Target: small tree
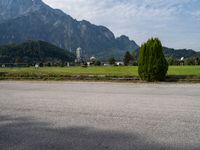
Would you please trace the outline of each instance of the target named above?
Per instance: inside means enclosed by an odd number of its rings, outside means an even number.
[[[131,63],[131,65],[137,65],[137,62],[135,61],[136,59],[135,60],[136,56],[136,53],[134,49],[131,53],[132,58]]]
[[[170,57],[166,58],[166,59],[168,63],[168,65],[174,65],[175,63],[175,59],[173,57]]]
[[[123,61],[125,66],[129,65],[133,59],[133,57],[130,53],[130,52],[127,51],[125,54]]]
[[[195,58],[190,58],[186,59],[185,64],[187,65],[191,65],[189,66],[193,65],[196,65],[196,61]]]
[[[139,52],[139,56],[138,63],[139,65],[138,72],[142,80],[151,81],[161,81],[165,79],[168,68],[168,64],[164,56],[163,52],[163,48],[161,43],[159,39],[157,38],[152,38],[142,45]]]
[[[101,61],[97,60],[96,60],[94,64],[96,66],[101,66]]]
[[[18,57],[15,59],[15,63],[19,64],[23,62],[24,61],[20,58],[22,57]]]
[[[110,57],[108,61],[110,65],[115,65],[116,61],[114,57],[111,57],[111,59]]]
[[[196,57],[195,60],[195,65],[200,65],[200,58],[198,57]]]

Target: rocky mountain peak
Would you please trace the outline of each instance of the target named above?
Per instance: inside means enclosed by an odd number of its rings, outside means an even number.
[[[122,37],[116,39],[114,34],[107,28],[103,26],[98,26],[84,20],[82,21],[78,21],[74,19],[60,10],[54,9],[50,7],[41,0],[0,0],[0,45],[11,43],[20,43],[29,40],[40,40],[45,41],[67,50],[74,51],[80,46],[83,50],[85,55],[89,56],[93,55],[104,58],[107,56],[123,56],[125,51],[132,50],[138,48],[138,45],[133,41],[129,40],[129,38],[125,36],[120,36]]]
[[[40,0],[0,0],[0,20],[7,20],[18,17],[19,16],[24,14],[31,9],[31,8],[36,6],[37,5],[45,4]]]

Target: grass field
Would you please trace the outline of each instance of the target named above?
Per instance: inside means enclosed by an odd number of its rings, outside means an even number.
[[[52,79],[59,80],[66,79],[66,77],[84,76],[87,77],[96,76],[101,79],[108,79],[104,77],[130,77],[135,76],[133,77],[138,77],[138,67],[134,66],[130,66],[124,67],[126,66],[122,66],[118,67],[90,67],[86,68],[80,67],[72,67],[68,68],[64,67],[47,67],[36,69],[34,67],[26,68],[0,68],[0,79],[47,79],[45,80]],[[168,72],[167,76],[184,76],[184,78],[196,78],[200,79],[200,66],[170,66]]]

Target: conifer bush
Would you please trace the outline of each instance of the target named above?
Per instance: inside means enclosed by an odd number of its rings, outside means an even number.
[[[146,43],[142,44],[140,49],[139,51],[138,66],[139,64],[138,71],[139,75],[142,80],[151,81],[161,81],[165,80],[166,75],[168,70],[168,64],[163,53],[163,48],[161,43],[159,39],[157,38],[150,38]]]

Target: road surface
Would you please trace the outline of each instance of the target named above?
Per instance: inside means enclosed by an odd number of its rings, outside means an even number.
[[[3,150],[200,150],[200,84],[153,84],[111,83],[79,82],[38,82],[16,81],[0,81],[0,149]]]

